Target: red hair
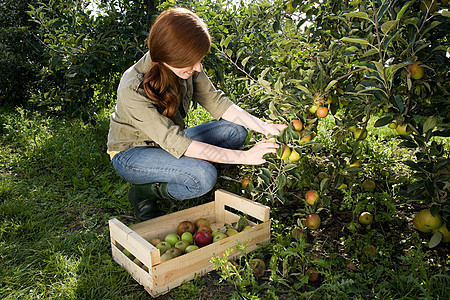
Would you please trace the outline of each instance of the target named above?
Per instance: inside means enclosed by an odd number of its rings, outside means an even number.
[[[163,12],[158,16],[149,33],[147,42],[152,63],[145,76],[142,84],[147,96],[163,109],[163,114],[171,119],[175,122],[175,118],[178,107],[178,96],[179,90],[178,77],[168,68],[163,63],[175,68],[184,68],[193,66],[201,60],[211,48],[211,39],[206,25],[195,13],[183,8],[174,8]]]

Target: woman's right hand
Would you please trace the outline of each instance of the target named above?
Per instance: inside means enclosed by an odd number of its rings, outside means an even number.
[[[251,165],[257,165],[265,163],[267,161],[262,157],[266,154],[271,153],[276,153],[276,151],[279,146],[277,143],[272,142],[269,140],[262,140],[254,145],[253,147],[246,151],[245,152],[245,161],[241,162],[244,164]]]

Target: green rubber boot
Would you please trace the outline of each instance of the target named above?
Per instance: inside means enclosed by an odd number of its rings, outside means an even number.
[[[167,193],[167,183],[151,183],[138,185],[133,184],[130,189],[128,193],[128,199],[135,211],[136,215],[139,220],[143,221],[154,218],[160,216],[164,214],[160,209],[158,201],[168,199],[174,199]]]

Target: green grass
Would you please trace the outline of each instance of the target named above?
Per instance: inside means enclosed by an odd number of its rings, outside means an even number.
[[[98,125],[86,125],[79,119],[70,120],[23,109],[0,109],[0,255],[0,299],[148,299],[148,294],[126,271],[112,260],[107,220],[114,216],[126,223],[134,222],[133,212],[125,197],[129,185],[117,176],[106,153],[106,141],[110,109],[100,114]],[[299,296],[299,291],[316,299],[326,296],[335,299],[347,299],[351,297],[410,299],[418,298],[447,299],[449,278],[445,271],[448,266],[443,250],[436,252],[427,249],[421,236],[405,229],[405,219],[394,220],[391,228],[384,228],[364,234],[350,235],[347,228],[340,228],[341,240],[339,244],[327,242],[329,237],[318,235],[309,248],[291,241],[288,229],[294,223],[294,218],[274,214],[272,243],[254,254],[268,260],[273,256],[281,263],[290,261],[285,280],[280,273],[271,275],[271,285],[260,285],[257,290],[269,295],[273,293]],[[227,299],[213,293],[220,285],[217,278],[213,283],[199,278],[174,290],[162,299],[212,298]],[[394,139],[385,147],[377,146],[376,135],[390,136],[389,132],[370,133],[363,154],[368,158],[374,158],[384,165],[410,154],[397,151]],[[327,258],[319,265],[323,280],[321,287],[305,285],[298,268],[312,258],[315,247],[321,247]],[[366,258],[358,249],[366,241],[376,241],[381,253],[379,259]],[[190,114],[189,126],[206,122],[210,116],[203,110],[195,110]],[[327,119],[321,126],[318,139],[327,141],[328,128],[332,121]],[[358,273],[348,270],[344,267],[350,257],[356,259],[360,266]],[[185,201],[178,206],[166,208],[168,212],[199,204],[194,201]],[[303,255],[304,261],[298,261],[295,255],[301,249],[309,249]],[[340,205],[358,206],[351,196]],[[365,195],[354,198],[363,203],[369,203]],[[287,279],[292,283],[293,278],[299,278],[296,284],[286,286]],[[397,253],[398,248],[405,246],[405,253]],[[331,151],[333,143],[323,146]],[[342,252],[336,253],[334,247],[340,248]],[[389,195],[383,194],[383,199],[389,199]]]

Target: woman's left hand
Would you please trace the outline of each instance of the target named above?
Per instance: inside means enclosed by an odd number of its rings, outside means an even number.
[[[265,133],[263,133],[267,136],[276,136],[280,134],[282,130],[283,130],[288,127],[287,126],[286,124],[277,124],[265,123],[264,130],[265,128]]]

